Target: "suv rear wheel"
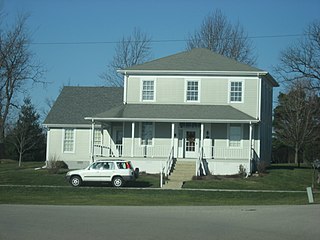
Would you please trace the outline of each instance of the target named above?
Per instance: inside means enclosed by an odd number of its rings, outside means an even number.
[[[114,187],[119,187],[123,186],[124,182],[122,178],[118,176],[117,176],[112,179],[112,183]]]

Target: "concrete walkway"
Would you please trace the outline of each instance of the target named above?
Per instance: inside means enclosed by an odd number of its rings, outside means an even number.
[[[151,188],[147,187],[143,188],[133,187],[123,187],[119,188],[107,187],[108,188],[113,189],[117,189],[122,190],[120,189],[135,190],[147,190],[145,191],[152,190],[156,190],[163,191],[167,190],[184,191],[196,191],[217,192],[255,192],[274,193],[306,193],[306,190],[304,191],[280,190],[261,190],[241,189],[200,189],[180,188]],[[43,185],[20,185],[6,184],[2,184],[0,187],[15,187],[36,188],[74,188],[71,186],[63,186]],[[79,188],[100,188],[97,186],[82,186]]]

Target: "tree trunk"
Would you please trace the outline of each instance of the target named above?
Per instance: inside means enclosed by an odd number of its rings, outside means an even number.
[[[4,128],[1,126],[0,127],[0,159],[6,158],[5,157],[5,151],[4,136]],[[1,122],[0,124],[1,125]]]
[[[295,164],[299,165],[297,166],[300,167],[300,162],[298,158],[299,149],[297,145],[295,147]]]
[[[19,167],[21,167],[22,159],[22,152],[20,150],[19,155]]]

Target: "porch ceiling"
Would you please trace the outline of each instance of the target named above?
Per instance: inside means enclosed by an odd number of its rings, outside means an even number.
[[[186,104],[182,105],[170,104],[128,104],[117,107],[115,107],[105,112],[96,115],[92,117],[87,117],[86,119],[102,120],[109,121],[143,121],[166,122],[258,122],[258,120],[228,105],[192,105]]]

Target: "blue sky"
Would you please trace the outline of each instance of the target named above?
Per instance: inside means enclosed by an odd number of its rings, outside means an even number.
[[[315,19],[319,19],[320,0],[243,0],[239,1],[234,0],[124,0],[2,0],[2,9],[7,15],[6,17],[9,23],[18,13],[25,12],[29,13],[28,25],[34,43],[116,42],[123,36],[129,35],[136,26],[150,35],[153,40],[182,40],[199,27],[204,17],[211,11],[219,9],[224,13],[231,22],[240,22],[251,37],[262,36],[271,36],[291,34],[301,34],[306,26]],[[30,47],[37,59],[41,61],[46,71],[44,78],[49,84],[44,88],[40,86],[30,86],[29,91],[33,102],[40,112],[46,107],[45,98],[56,99],[62,85],[96,86],[103,84],[99,76],[113,57],[115,44],[109,44],[32,44]],[[254,49],[258,57],[257,67],[272,73],[272,67],[278,63],[280,51],[296,41],[298,37],[284,37],[282,38],[252,38]],[[182,41],[172,42],[152,43],[153,58],[158,58],[185,50],[186,43]]]

